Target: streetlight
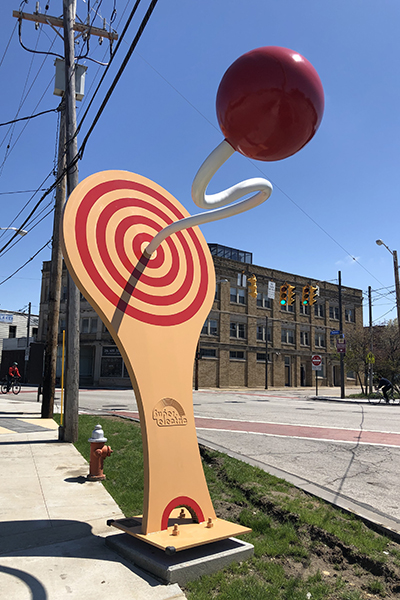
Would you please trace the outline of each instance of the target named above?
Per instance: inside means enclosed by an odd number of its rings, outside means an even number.
[[[28,232],[24,230],[13,227],[0,227],[0,230],[11,230],[16,231],[16,233],[22,236],[25,236]]]
[[[393,257],[394,269],[395,284],[396,294],[397,316],[398,325],[400,334],[400,287],[398,265],[397,251],[395,250],[392,251],[381,239],[376,240],[376,245],[383,246],[391,253]]]

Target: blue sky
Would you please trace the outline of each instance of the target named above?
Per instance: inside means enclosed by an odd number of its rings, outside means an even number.
[[[80,179],[107,168],[129,170],[151,178],[170,192],[193,214],[199,211],[189,196],[193,178],[204,159],[222,140],[215,113],[215,96],[222,76],[231,63],[242,54],[260,46],[282,46],[298,51],[315,66],[325,91],[325,112],[320,128],[311,142],[297,154],[280,162],[255,162],[235,153],[211,181],[209,191],[214,193],[250,177],[265,176],[275,186],[269,201],[250,212],[200,227],[207,241],[251,251],[255,264],[306,276],[315,281],[336,281],[340,269],[343,285],[373,291],[373,320],[377,323],[396,317],[392,255],[384,248],[374,243],[380,237],[392,249],[399,249],[399,104],[398,29],[400,6],[396,0],[339,0],[330,3],[319,0],[217,0],[188,1],[159,0],[140,42],[91,137],[79,165]],[[50,113],[10,127],[0,126],[0,227],[19,226],[40,197],[26,191],[52,184],[54,176],[41,183],[53,170],[57,132],[57,113]],[[12,12],[20,5],[6,0],[0,6],[0,74],[1,80],[0,123],[58,107],[59,98],[53,95],[54,57],[29,53],[20,46]],[[50,259],[50,247],[46,247],[39,255],[7,282],[0,284],[0,310],[20,310],[31,301],[33,312],[38,312],[42,261]],[[27,226],[29,233],[7,252],[0,255],[0,283],[27,261],[52,237],[52,217],[51,213],[35,227]],[[125,55],[149,2],[144,0],[86,120],[78,141],[82,140]],[[63,53],[62,42],[47,25],[36,30],[33,23],[23,22],[22,41],[28,48]],[[104,69],[87,59],[86,99],[78,105],[78,120],[82,115]],[[117,17],[115,23],[119,34],[134,3],[116,0]],[[114,5],[114,0],[90,3],[108,22]],[[102,61],[107,49],[106,41],[101,45],[92,37],[90,57]],[[62,0],[49,0],[48,15],[61,16]],[[78,0],[76,13],[85,20],[88,3]],[[10,232],[1,232],[0,247],[9,240]],[[32,14],[35,2],[30,0],[23,10]],[[368,320],[368,306],[364,303],[364,322]],[[38,218],[51,210],[51,204]],[[49,196],[42,205],[52,202]]]

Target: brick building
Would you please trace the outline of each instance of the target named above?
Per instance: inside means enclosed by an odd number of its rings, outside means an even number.
[[[339,330],[339,290],[337,285],[252,264],[252,253],[209,243],[215,266],[217,284],[214,304],[201,332],[197,365],[199,387],[264,387],[267,375],[268,387],[315,385],[315,373],[311,366],[311,354],[320,354],[322,358],[322,370],[318,372],[321,385],[340,385],[339,357],[336,351],[336,337],[329,332]],[[80,340],[80,385],[119,386],[130,386],[129,377],[117,347],[99,318],[86,300],[81,297]],[[363,327],[362,304],[362,290],[342,286],[342,308],[343,330],[345,334]],[[45,261],[43,268],[38,340],[46,340],[50,263]],[[320,294],[313,306],[301,306],[301,292],[303,285],[318,285]],[[295,303],[290,306],[281,306],[279,302],[279,288],[284,282],[295,286]],[[65,328],[66,294],[66,270],[64,269],[60,319],[60,332]],[[257,278],[258,298],[252,298],[249,293],[248,279],[253,273]],[[354,384],[351,372],[346,378]],[[266,375],[266,355],[268,370]]]
[[[336,350],[337,335],[331,335],[331,331],[339,331],[339,289],[337,285],[252,264],[252,253],[213,244],[209,244],[213,256],[217,283],[214,305],[204,326],[200,339],[199,387],[264,387],[266,380],[266,353],[268,357],[267,384],[272,387],[290,386],[294,387],[315,385],[315,371],[312,371],[311,356],[318,353],[322,358],[322,369],[317,373],[322,385],[340,386],[340,360]],[[362,290],[342,286],[342,315],[343,331],[345,335],[363,326],[362,303]],[[320,294],[314,306],[305,306],[301,304],[302,287],[309,284],[319,287]],[[281,306],[279,302],[279,288],[285,283],[295,286],[295,301],[293,305]],[[250,297],[247,278],[253,274],[257,277],[257,299]],[[353,383],[353,374],[349,373],[344,376]]]

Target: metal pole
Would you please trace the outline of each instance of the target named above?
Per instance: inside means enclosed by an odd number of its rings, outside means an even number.
[[[199,341],[196,349],[195,360],[195,388],[193,388],[197,391],[198,390],[199,372],[199,368],[200,348],[200,343]]]
[[[397,314],[397,319],[398,323],[399,333],[400,335],[400,293],[399,272],[397,252],[396,250],[393,250],[394,273],[395,281],[396,294]]]
[[[315,370],[315,374],[316,388],[316,396],[318,396],[318,370]]]
[[[79,383],[79,326],[80,294],[69,274],[67,286],[67,335],[66,358],[65,395],[65,422],[64,439],[68,442],[76,442],[78,438]],[[77,185],[78,181],[77,152],[76,119],[75,74],[74,34],[75,12],[76,4],[75,0],[63,0],[63,13],[65,60],[65,89],[66,111],[66,141],[67,175],[67,192],[69,196]]]
[[[371,355],[373,352],[373,340],[372,317],[372,293],[371,286],[368,287],[369,310],[369,339],[370,349]],[[368,367],[369,373],[369,393],[372,394],[373,380],[373,366],[371,360]]]
[[[338,271],[338,275],[339,307],[339,324],[340,336],[342,339],[343,333],[343,326],[342,303],[342,296],[341,275],[341,271]],[[340,354],[340,369],[341,391],[341,399],[345,398],[344,372],[344,362],[343,351]]]
[[[29,302],[28,305],[28,309],[27,328],[26,347],[25,351],[24,372],[24,377],[26,384],[28,381],[28,367],[29,345],[30,332],[31,310],[31,302]]]
[[[268,316],[266,316],[265,335],[265,354],[266,358],[265,363],[265,389],[268,389]]]
[[[56,375],[58,334],[62,279],[62,256],[60,240],[60,226],[62,215],[62,209],[65,202],[66,186],[66,180],[65,175],[57,186],[55,197],[55,203],[53,223],[52,250],[50,268],[50,281],[48,307],[48,328],[46,340],[43,385],[43,394],[41,414],[42,418],[53,418]],[[65,101],[63,100],[60,106],[60,124],[57,173],[57,179],[64,172],[66,164],[65,143],[66,135],[65,130],[66,126],[65,119]]]

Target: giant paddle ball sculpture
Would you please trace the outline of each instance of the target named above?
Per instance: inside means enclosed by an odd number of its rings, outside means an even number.
[[[197,225],[237,214],[263,202],[271,195],[272,185],[263,178],[249,179],[217,194],[206,195],[206,188],[214,173],[236,150],[248,157],[263,160],[279,160],[294,154],[312,138],[321,121],[324,102],[322,85],[312,65],[298,53],[284,48],[266,47],[251,51],[234,62],[224,75],[217,94],[217,116],[225,139],[209,156],[198,171],[192,186],[192,198],[199,207],[213,210],[192,216],[171,194],[149,179],[127,171],[106,171],[95,174],[82,181],[71,194],[65,208],[62,228],[63,250],[68,269],[80,290],[101,317],[120,350],[131,379],[139,410],[144,452],[144,502],[142,515],[112,522],[116,527],[159,548],[180,550],[241,534],[249,529],[216,517],[205,480],[198,448],[193,410],[192,385],[194,359],[200,332],[213,304],[215,289],[215,277],[212,256]],[[238,200],[252,192],[257,192],[244,200]]]

